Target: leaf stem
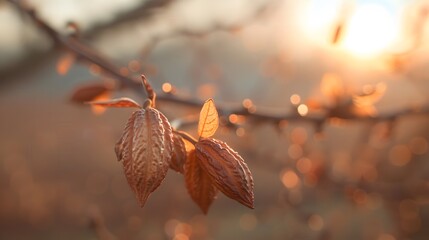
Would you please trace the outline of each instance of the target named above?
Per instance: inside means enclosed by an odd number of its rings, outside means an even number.
[[[173,131],[173,132],[179,135],[183,138],[188,141],[194,145],[198,142],[197,140],[190,135],[185,132],[174,130]]]

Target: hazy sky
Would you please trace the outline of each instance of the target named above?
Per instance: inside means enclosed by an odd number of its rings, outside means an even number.
[[[252,1],[242,0],[180,0],[170,5],[149,24],[141,24],[135,27],[136,36],[133,40],[124,34],[121,40],[121,36],[115,36],[117,41],[130,41],[128,45],[137,43],[132,41],[142,42],[154,35],[161,35],[176,28],[203,29],[214,22],[232,23],[250,15],[252,11],[268,0],[256,0]],[[114,20],[117,15],[129,11],[146,0],[112,0],[108,1],[102,0],[31,0],[28,1],[47,22],[57,29],[64,29],[65,24],[71,20],[77,23],[82,31],[88,30],[95,24],[105,23]],[[21,18],[8,4],[3,2],[0,6],[0,30],[3,34],[0,40],[0,68],[6,67],[18,60],[33,49],[49,47],[46,41],[34,41],[41,38],[37,32],[26,23],[23,23]],[[380,5],[393,15],[398,15],[406,0],[313,0],[303,1],[298,3],[290,0],[285,0],[288,6],[304,4],[309,8],[310,15],[314,16],[313,34],[322,29],[324,20],[332,17],[343,3],[354,5],[373,4]],[[285,24],[292,18],[286,16]],[[101,48],[104,40],[99,40]],[[411,3],[420,1],[407,1]],[[422,0],[419,2],[427,2],[426,0]],[[120,49],[124,52],[128,49]]]
[[[149,29],[145,29],[145,34],[156,34],[163,31],[168,31],[172,27],[182,27],[182,26],[202,28],[214,21],[234,22],[235,20],[239,19],[265,0],[252,1],[252,4],[245,0],[224,0],[220,1],[202,0],[180,0],[168,6],[168,8]],[[63,29],[67,22],[71,20],[77,23],[82,31],[88,30],[96,24],[105,23],[114,20],[117,15],[128,11],[143,3],[146,0],[87,0],[83,1],[65,0],[33,0],[28,3],[35,8],[39,15],[55,28],[59,30]],[[0,5],[0,32],[5,33],[0,39],[0,52],[2,53],[0,59],[0,68],[8,65],[16,61],[30,49],[48,47],[39,41],[36,45],[34,39],[40,39],[36,31],[25,23],[7,2]],[[159,21],[162,17],[164,21]]]

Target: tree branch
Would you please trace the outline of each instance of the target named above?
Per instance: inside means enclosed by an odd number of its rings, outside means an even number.
[[[44,32],[59,46],[75,54],[82,61],[99,66],[103,74],[107,75],[117,80],[120,88],[128,88],[134,90],[140,95],[144,94],[141,90],[140,80],[136,77],[123,74],[115,64],[107,58],[86,44],[80,39],[73,36],[65,36],[58,32],[37,16],[36,11],[25,5],[20,0],[7,0],[13,4],[22,12],[26,13],[33,22]],[[229,108],[225,107],[220,104],[217,104],[218,111],[220,116],[227,119],[229,115],[234,114],[247,117],[250,120],[262,122],[269,122],[277,124],[282,121],[297,122],[307,122],[319,127],[328,120],[332,118],[339,118],[347,120],[376,122],[379,121],[392,121],[401,116],[429,114],[429,107],[426,106],[419,109],[409,108],[374,116],[362,116],[355,114],[348,114],[346,118],[340,114],[335,114],[334,109],[324,109],[324,112],[316,115],[311,113],[307,114],[300,114],[296,111],[292,111],[276,114],[269,112],[265,112],[258,107],[252,106],[252,109],[247,107]],[[192,107],[202,107],[203,101],[193,98],[187,98],[169,93],[157,94],[157,100],[163,102],[167,102],[179,104]],[[195,33],[187,31],[179,31],[180,34],[199,35],[200,33]],[[145,97],[152,97],[145,94]],[[259,10],[257,13],[261,14]]]

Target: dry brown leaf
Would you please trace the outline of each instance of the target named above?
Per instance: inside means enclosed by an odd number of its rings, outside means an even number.
[[[205,171],[202,167],[200,161],[196,158],[195,149],[189,153],[188,158],[184,166],[184,173],[186,186],[189,193],[194,202],[198,205],[205,214],[207,214],[209,208],[212,203],[216,197],[217,193],[217,190],[209,175]]]
[[[113,99],[102,101],[97,101],[89,102],[87,103],[94,106],[111,107],[125,108],[128,107],[141,108],[141,106],[133,100],[128,98],[116,98],[118,99]]]
[[[110,95],[111,89],[112,91],[112,86],[104,82],[95,82],[97,83],[93,83],[82,85],[76,88],[72,94],[70,98],[71,102],[82,103],[97,100],[99,100],[101,95],[102,96]]]
[[[198,128],[198,135],[203,138],[211,137],[216,131],[218,127],[219,123],[218,113],[215,106],[214,102],[212,99],[208,99],[204,104],[200,113]]]
[[[195,144],[196,152],[196,156],[200,161],[201,165],[211,178],[216,187],[228,197],[237,201],[248,207],[253,209],[254,207],[253,179],[250,171],[247,165],[239,154],[232,149],[225,143],[215,139],[207,138],[203,138]]]
[[[129,119],[122,136],[117,143],[115,147],[115,151],[117,155],[118,161],[122,162],[127,180],[134,193],[136,194],[141,206],[143,207],[148,197],[153,191],[157,189],[166,176],[169,167],[173,146],[173,136],[171,127],[166,117],[159,111],[151,107],[134,112]]]
[[[67,73],[75,61],[76,57],[74,54],[70,53],[67,53],[61,57],[58,61],[56,67],[58,74],[63,75],[67,74]]]
[[[173,133],[173,148],[172,157],[170,163],[170,168],[178,172],[183,174],[184,172],[184,165],[186,160],[187,154],[184,141],[180,135],[176,133]]]

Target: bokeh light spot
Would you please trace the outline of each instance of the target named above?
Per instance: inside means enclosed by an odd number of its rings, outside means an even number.
[[[162,86],[162,91],[166,93],[170,93],[171,92],[173,88],[171,84],[169,83],[164,83]]]
[[[291,189],[291,188],[295,188],[299,183],[299,181],[300,181],[298,176],[293,170],[289,169],[285,171],[284,171],[282,175],[281,176],[281,180],[285,187]]]
[[[297,94],[293,94],[290,98],[290,102],[294,105],[296,105],[300,104],[301,100],[301,97]]]
[[[299,115],[304,116],[306,116],[308,113],[308,109],[307,105],[303,104],[300,104],[297,109],[297,110],[299,114]]]

